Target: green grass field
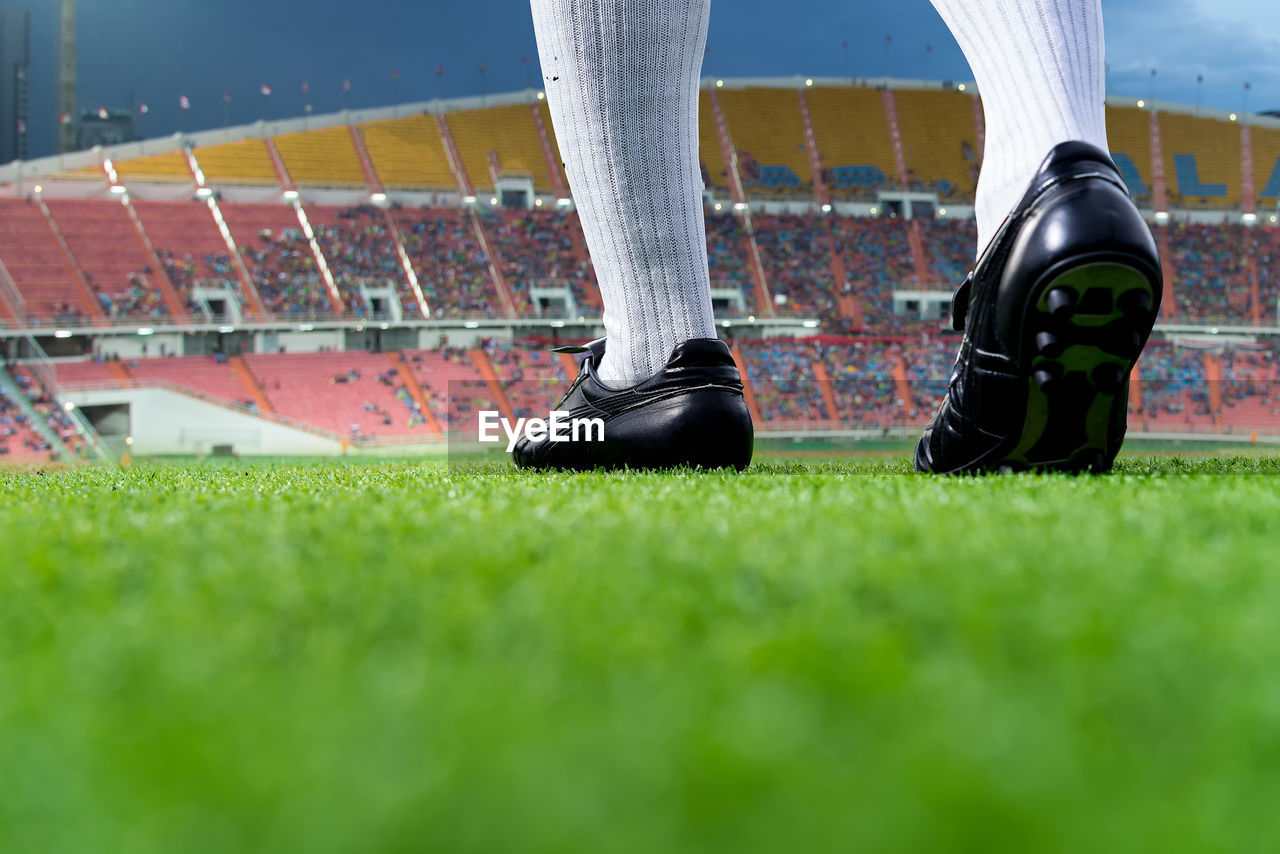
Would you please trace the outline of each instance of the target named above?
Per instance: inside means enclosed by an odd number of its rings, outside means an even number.
[[[1280,460],[1265,458],[1127,459],[1115,476],[939,479],[912,475],[898,459],[859,463],[771,462],[746,474],[548,475],[414,463],[155,464],[0,476],[0,852],[325,852],[1006,851],[1265,851],[1280,827]]]

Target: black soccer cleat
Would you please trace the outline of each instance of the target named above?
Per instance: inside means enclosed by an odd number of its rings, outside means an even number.
[[[1158,316],[1162,293],[1162,272],[1155,243],[1112,161],[1102,150],[1079,141],[1057,145],[1044,161],[1031,186],[955,294],[952,326],[965,333],[944,399],[917,446],[914,463],[919,471],[949,473],[1009,470],[1109,471],[1125,437],[1130,373]]]
[[[718,339],[693,339],[675,347],[665,367],[651,378],[629,388],[615,389],[603,385],[596,372],[605,350],[604,338],[580,348],[563,348],[559,351],[585,353],[578,375],[556,408],[572,419],[601,419],[603,437],[589,429],[580,432],[578,440],[562,441],[520,439],[512,452],[516,465],[523,468],[581,470],[630,468],[641,469],[681,467],[744,469],[750,462],[753,449],[753,426],[744,399],[739,372],[727,346]]]

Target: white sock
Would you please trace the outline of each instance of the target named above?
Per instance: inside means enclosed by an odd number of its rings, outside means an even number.
[[[666,364],[675,345],[691,338],[716,338],[712,314],[698,152],[698,84],[708,28],[710,0],[531,0],[535,33],[554,128],[603,299],[607,347],[600,378],[610,385],[629,386],[649,377]]]
[[[963,51],[978,83],[985,114],[986,144],[976,200],[979,253],[984,249],[1023,194],[1049,149],[1062,142],[1078,139],[1108,151],[1105,123],[1105,63],[1101,0],[932,0]]]

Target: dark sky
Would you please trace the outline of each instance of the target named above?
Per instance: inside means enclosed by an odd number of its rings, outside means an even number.
[[[301,114],[308,100],[318,114],[338,110],[347,105],[341,81],[351,79],[350,106],[359,107],[517,89],[537,83],[536,53],[527,0],[309,0],[221,0],[79,0],[79,104],[82,109],[128,107],[131,98],[150,107],[137,128],[146,137]],[[706,73],[721,76],[880,76],[966,79],[970,76],[962,54],[927,0],[843,0],[715,0]],[[1111,92],[1193,104],[1197,98],[1196,74],[1204,74],[1203,105],[1238,111],[1245,105],[1244,81],[1252,82],[1248,104],[1251,109],[1280,108],[1280,4],[1265,0],[1105,0]],[[4,6],[32,10],[33,102],[31,156],[51,154],[54,146],[57,18],[60,0],[3,0]],[[180,94],[189,97],[193,108],[184,114],[177,106]],[[849,41],[847,70],[840,42]],[[258,93],[264,83],[274,90],[269,98]]]

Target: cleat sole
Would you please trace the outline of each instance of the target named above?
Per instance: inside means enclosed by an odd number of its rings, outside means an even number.
[[[1110,469],[1123,438],[1128,402],[1128,378],[1153,326],[1158,282],[1151,279],[1144,264],[1110,260],[1081,264],[1056,273],[1033,289],[1023,318],[1021,362],[1026,380],[1027,399],[1025,418],[1011,450],[994,465],[1020,469],[1102,473]]]

